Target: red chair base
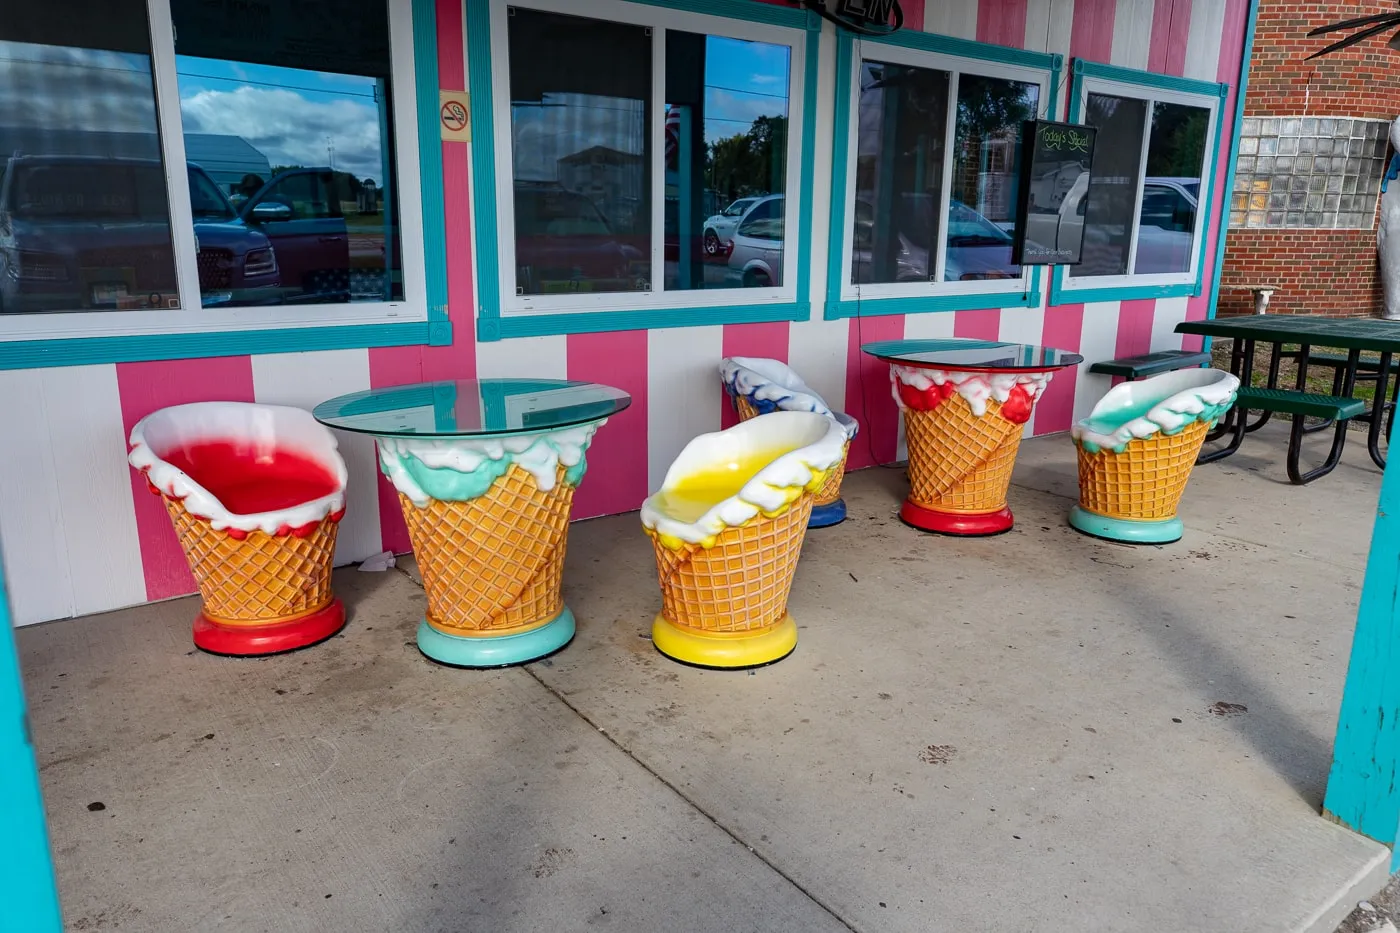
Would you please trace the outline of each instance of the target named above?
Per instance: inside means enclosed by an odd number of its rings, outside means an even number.
[[[325,608],[307,616],[290,621],[259,626],[230,626],[213,621],[201,612],[194,622],[193,639],[197,648],[213,654],[228,656],[258,656],[282,653],[316,644],[336,634],[344,627],[346,620],[344,607],[340,599],[335,599]]]
[[[901,520],[914,528],[940,534],[956,536],[988,536],[1008,532],[1013,526],[1013,517],[1009,508],[1004,507],[997,511],[982,513],[946,512],[928,508],[906,500],[900,511]]]

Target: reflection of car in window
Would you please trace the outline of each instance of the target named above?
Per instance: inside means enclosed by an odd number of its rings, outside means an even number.
[[[1066,196],[1057,215],[1032,215],[1032,222],[1058,223],[1059,237],[1078,236],[1083,228],[1085,262],[1073,273],[1081,276],[1120,273],[1125,263],[1129,231],[1123,220],[1131,215],[1132,189],[1127,185],[1090,184],[1086,172]],[[1143,182],[1139,219],[1135,274],[1183,273],[1190,270],[1190,250],[1194,238],[1200,180],[1195,178],[1147,177]],[[1091,193],[1104,197],[1116,188],[1122,189],[1119,209],[1096,209],[1102,219],[1085,227]],[[1046,232],[1038,241],[1054,243],[1056,237]]]
[[[178,299],[164,172],[160,161],[82,156],[19,155],[10,159],[0,180],[0,312],[13,313],[169,306]],[[267,237],[242,223],[217,187],[198,165],[188,166],[201,289],[209,304],[239,290],[266,289],[267,300],[275,300],[279,279],[276,258]]]
[[[969,281],[1020,277],[1022,268],[1011,261],[1012,235],[957,199],[949,203],[947,247],[944,274],[944,281]],[[897,200],[894,211],[894,272],[892,280],[887,272],[878,278],[883,282],[928,282],[934,271],[929,258],[931,248],[936,244],[938,199],[931,193],[905,193]],[[876,281],[875,267],[876,211],[868,201],[858,199],[855,204],[854,259],[854,283],[870,284]]]
[[[744,215],[761,199],[757,197],[748,197],[735,200],[722,211],[710,217],[704,222],[703,239],[705,252],[709,255],[718,255],[728,250],[732,245],[733,236]]]
[[[514,195],[517,287],[523,295],[576,291],[628,291],[647,287],[647,243],[623,243],[593,201],[556,183],[516,182]]]
[[[736,228],[729,257],[726,284],[731,287],[769,287],[781,285],[784,248],[784,230],[785,196],[771,195],[760,199],[750,207]]]
[[[341,204],[348,196],[337,173],[328,168],[297,168],[279,173],[239,208],[241,219],[268,237],[276,250],[285,300],[291,303],[323,302],[346,302],[350,300],[350,249],[348,231]]]

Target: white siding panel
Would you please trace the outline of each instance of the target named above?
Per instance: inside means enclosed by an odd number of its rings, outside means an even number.
[[[73,616],[74,602],[64,524],[64,511],[56,474],[51,435],[52,423],[45,400],[43,370],[0,371],[0,437],[4,437],[5,463],[0,489],[0,546],[14,623],[20,625]],[[68,412],[56,412],[54,418],[67,418]]]
[[[562,335],[519,338],[476,344],[478,378],[510,378],[567,379],[567,337]]]
[[[359,348],[322,352],[261,355],[252,357],[255,399],[260,402],[311,409],[326,399],[371,388],[368,352]],[[377,484],[378,468],[373,438],[338,430],[336,435],[349,475],[347,490],[347,510],[338,533],[335,560],[338,565],[360,561],[383,550],[379,516]]]
[[[1226,0],[1196,0],[1191,5],[1191,15],[1184,71],[1185,78],[1216,82],[1221,58],[1221,47],[1225,22]]]
[[[1079,352],[1084,358],[1078,375],[1073,416],[1074,421],[1082,420],[1112,385],[1111,377],[1089,373],[1087,368],[1094,363],[1115,358],[1117,341],[1119,302],[1085,303],[1083,317],[1083,327]]]
[[[1113,32],[1111,64],[1135,69],[1146,70],[1148,65],[1155,0],[1117,0]]]
[[[791,323],[789,332],[788,364],[813,388],[817,391],[833,410],[845,410],[846,403],[847,355],[850,324],[847,319],[833,321],[817,320]]]
[[[924,31],[955,37],[976,40],[978,9],[978,0],[926,0],[924,19]]]
[[[697,327],[649,330],[647,351],[649,364],[647,393],[648,490],[659,490],[666,471],[686,444],[698,434],[720,430],[723,398],[718,366],[722,357],[723,325],[709,325]]]
[[[147,597],[122,417],[115,366],[111,364],[39,370],[47,412],[61,414],[50,426],[55,485],[63,518],[63,532],[73,596],[73,614],[81,615],[145,602]]]

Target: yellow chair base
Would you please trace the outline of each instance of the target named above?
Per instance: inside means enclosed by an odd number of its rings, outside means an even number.
[[[705,667],[731,669],[765,665],[782,659],[793,651],[797,642],[797,627],[790,614],[786,614],[776,626],[756,634],[732,633],[703,634],[691,629],[682,629],[659,615],[654,620],[652,635],[654,646],[664,654],[683,663]]]

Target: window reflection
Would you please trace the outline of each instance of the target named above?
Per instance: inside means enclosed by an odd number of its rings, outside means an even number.
[[[0,19],[0,314],[178,307],[172,240],[157,121],[144,0],[71,0],[62,4],[13,4]]]
[[[1077,215],[1084,218],[1084,264],[1070,269],[1073,276],[1180,273],[1190,272],[1210,111],[1205,108],[1090,93],[1084,122],[1099,129],[1092,170],[1092,181],[1087,190],[1072,190],[1066,201],[1077,199]],[[1129,255],[1134,228],[1137,236],[1135,253]],[[1148,134],[1145,161],[1142,147],[1144,129]],[[1144,127],[1151,106],[1151,126]],[[1141,182],[1141,201],[1135,205]]]
[[[1084,122],[1098,129],[1089,185],[1073,189],[1065,199],[1084,225],[1082,264],[1070,268],[1072,277],[1128,274],[1135,202],[1140,175],[1142,138],[1146,116],[1146,101],[1099,94],[1089,94]]]
[[[784,246],[781,228],[787,163],[790,49],[785,46],[669,30],[666,34],[666,141],[665,286],[669,291],[723,287],[759,287],[781,285]],[[764,216],[776,213],[777,227],[768,222],[757,237],[747,235],[746,218],[759,208]]]
[[[1022,124],[1038,115],[1039,85],[962,73],[958,82],[957,135],[953,149],[952,198],[949,214],[944,279],[950,281],[1020,278],[1022,268],[1011,259],[1019,180]]]
[[[1169,103],[1155,102],[1147,154],[1146,174],[1139,217],[1139,229],[1135,274],[1188,272],[1191,266],[1191,248],[1194,238],[1209,116],[1207,109]]]
[[[402,258],[392,140],[393,108],[387,9],[383,0],[309,0],[298,7],[298,16],[275,17],[247,5],[171,0],[177,39],[177,71],[203,306],[403,300]]]
[[[935,274],[932,258],[938,235],[949,84],[948,72],[865,60],[860,70],[853,248],[851,279],[854,284],[929,281]]]
[[[516,292],[523,295],[650,290],[652,277],[650,253],[651,202],[648,133],[651,92],[651,39],[648,28],[520,8],[509,8],[511,126],[514,194]]]

